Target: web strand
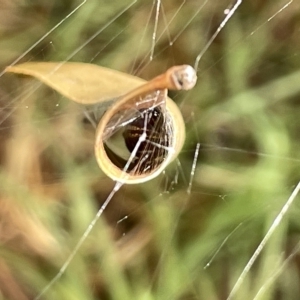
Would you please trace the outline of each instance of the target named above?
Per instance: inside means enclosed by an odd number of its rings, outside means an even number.
[[[32,50],[44,40],[53,32],[58,28],[67,20],[78,10],[87,2],[87,0],[83,0],[82,2],[60,21],[45,34],[39,39],[31,46],[25,51],[15,60],[10,64],[13,65],[14,65],[18,63],[23,58]],[[0,72],[0,78],[5,73],[5,69],[4,71]]]
[[[56,275],[38,295],[33,299],[36,300],[41,299],[41,298],[60,278],[64,273],[74,258],[80,248],[94,227],[96,223],[101,216],[108,205],[116,193],[121,187],[123,184],[119,182],[117,182],[114,187],[113,189],[100,208],[94,218],[89,225],[86,230],[83,234],[78,242],[65,262]]]
[[[199,63],[202,57],[206,52],[216,38],[220,32],[224,27],[226,24],[234,14],[235,12],[242,3],[242,0],[237,0],[233,7],[227,12],[226,16],[219,26],[215,32],[198,55],[196,58],[194,66],[194,68],[197,72]]]
[[[300,190],[300,183],[299,181],[297,185],[290,196],[278,214],[272,223],[269,229],[264,237],[258,246],[246,265],[227,298],[227,300],[232,300],[240,288],[245,279],[246,275],[247,275],[260,254],[271,237],[280,224],[283,218],[286,214],[296,198]]]

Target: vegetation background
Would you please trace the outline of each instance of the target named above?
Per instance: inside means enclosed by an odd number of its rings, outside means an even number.
[[[180,106],[186,120],[187,140],[179,159],[180,167],[175,163],[158,178],[142,185],[122,186],[63,276],[42,299],[148,299],[226,299],[235,282],[299,180],[300,84],[300,3],[296,1],[269,21],[287,2],[270,0],[244,0],[241,6],[205,54],[199,65],[197,86],[190,92],[170,94]],[[58,271],[115,184],[98,169],[93,153],[93,128],[84,120],[81,108],[44,86],[35,92],[31,91],[33,79],[5,73],[0,80],[0,299],[19,300],[33,299]],[[70,61],[90,62],[150,79],[172,65],[186,63],[192,64],[223,19],[229,1],[208,1],[201,11],[202,0],[188,1],[163,0],[156,31],[152,1],[138,1],[128,8],[130,1],[103,1],[89,0],[52,32],[52,28],[66,17],[81,2],[75,1],[54,1],[2,0],[0,4],[0,63],[3,70],[22,54],[21,61],[64,61],[71,55]],[[300,260],[298,251],[300,238],[299,197],[290,208],[244,281],[234,299],[300,299]],[[201,144],[190,191],[189,184],[197,143]],[[157,32],[153,61],[149,59],[153,32]],[[168,27],[169,33],[163,31],[177,11],[177,16]],[[39,43],[34,43],[46,33],[50,33]],[[170,45],[168,36],[176,40]],[[94,35],[90,43],[85,42]]]

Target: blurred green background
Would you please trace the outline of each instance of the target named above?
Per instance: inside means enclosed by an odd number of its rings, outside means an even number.
[[[246,264],[266,233],[274,219],[299,181],[300,79],[300,4],[296,0],[280,13],[287,1],[244,0],[241,6],[201,59],[198,70],[198,83],[191,92],[169,93],[181,108],[186,122],[187,140],[178,160],[159,177],[145,184],[124,186],[115,195],[101,218],[65,273],[42,299],[165,299],[226,299]],[[43,85],[36,91],[36,80],[4,73],[0,78],[0,299],[18,300],[33,299],[55,275],[74,247],[115,184],[97,167],[93,152],[94,129],[85,120],[81,108]],[[15,61],[68,61],[91,62],[149,79],[176,64],[194,64],[196,58],[223,19],[225,9],[233,4],[229,1],[189,1],[163,0],[156,24],[155,11],[152,1],[103,1],[89,0],[82,4],[78,1],[0,1],[0,58],[1,70]],[[300,299],[299,253],[300,205],[297,198],[245,279],[234,299]],[[195,166],[195,176],[191,179],[195,149],[200,142],[200,150]],[[154,32],[156,33],[153,59],[150,60]]]

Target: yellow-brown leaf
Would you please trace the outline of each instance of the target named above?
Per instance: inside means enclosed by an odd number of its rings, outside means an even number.
[[[71,100],[83,104],[91,104],[108,101],[118,97],[145,83],[145,80],[131,75],[107,68],[91,64],[72,62],[28,62],[21,64],[7,67],[5,72],[10,72],[32,76],[39,80]]]

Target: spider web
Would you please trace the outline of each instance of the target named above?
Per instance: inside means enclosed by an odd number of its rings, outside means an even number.
[[[55,3],[47,6],[7,4],[6,10],[17,17],[13,24],[3,18],[3,29],[14,38],[11,46],[3,47],[3,66],[26,61],[80,61],[98,64],[150,79],[176,64],[189,63],[198,69],[198,83],[192,91],[169,94],[179,105],[186,121],[187,135],[186,144],[178,159],[157,178],[145,184],[130,186],[114,183],[99,170],[93,155],[94,127],[90,120],[95,114],[97,121],[105,108],[81,107],[42,85],[36,92],[37,82],[1,74],[1,202],[1,239],[5,244],[3,251],[1,288],[8,299],[29,299],[35,297],[46,286],[51,287],[43,297],[65,299],[76,298],[93,299],[98,297],[111,299],[142,298],[184,299],[225,298],[258,299],[262,291],[274,300],[279,292],[286,298],[290,290],[299,295],[288,278],[296,276],[294,257],[298,255],[299,239],[298,205],[287,201],[299,180],[299,161],[297,135],[300,125],[297,121],[298,69],[296,43],[298,5],[294,2],[282,1],[261,3],[244,0],[238,11],[230,10],[239,2],[193,1],[156,1],[147,4],[143,1],[120,1],[115,5],[90,1],[69,4]],[[269,243],[263,243],[263,253],[253,271],[246,268],[246,277],[242,272],[247,263],[253,264],[251,257],[258,244],[263,242],[274,219],[279,221],[271,228],[278,229]],[[226,27],[215,37],[230,12],[235,12]],[[19,35],[29,38],[16,47]],[[103,216],[96,222],[94,216],[96,211]],[[53,277],[58,279],[52,287],[48,286]],[[286,210],[280,214],[284,202]]]

